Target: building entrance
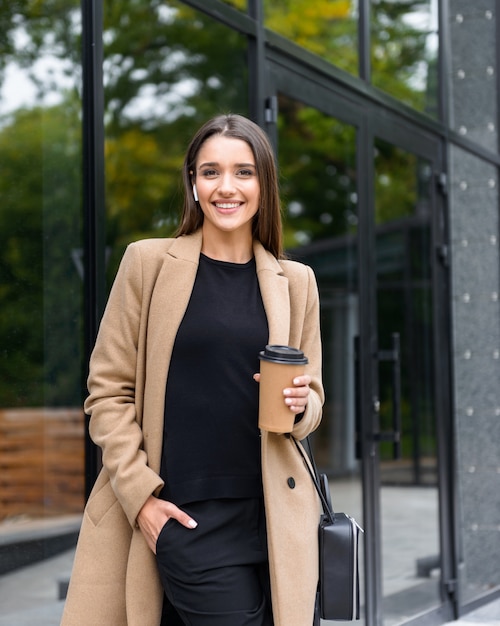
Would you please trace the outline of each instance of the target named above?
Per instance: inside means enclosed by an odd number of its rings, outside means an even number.
[[[294,80],[281,68],[274,68],[276,91],[271,103],[281,178],[287,253],[313,267],[318,281],[321,303],[325,385],[327,398],[323,423],[313,437],[317,463],[329,472],[334,509],[345,510],[364,522],[366,531],[364,547],[363,617],[367,625],[417,623],[420,615],[438,624],[452,615],[452,601],[446,590],[448,547],[443,540],[443,520],[448,519],[439,491],[447,472],[438,454],[441,431],[439,407],[444,389],[437,389],[435,363],[437,333],[435,259],[438,200],[436,189],[437,154],[431,142],[394,135],[392,126],[374,124],[355,103],[345,101],[314,81]]]

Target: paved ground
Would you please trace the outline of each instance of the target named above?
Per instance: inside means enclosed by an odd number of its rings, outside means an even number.
[[[491,626],[500,626],[500,599],[487,605],[482,607],[470,613],[459,620],[451,622],[448,625],[465,626],[477,626],[477,624],[481,624]]]
[[[0,577],[0,626],[59,626],[63,608],[63,601],[58,601],[59,581],[65,581],[70,573],[74,551],[70,550],[62,554],[37,564],[24,568],[10,574]],[[470,613],[458,621],[450,622],[448,626],[477,626],[481,624],[485,626],[500,626],[500,599]],[[334,625],[340,623],[330,622],[328,624]]]
[[[386,490],[382,497],[383,504],[387,509],[393,525],[388,528],[387,537],[383,537],[383,553],[386,549],[386,542],[397,542],[399,549],[385,552],[390,560],[384,580],[384,588],[389,588],[393,598],[400,598],[395,615],[404,615],[400,607],[413,603],[421,608],[422,594],[426,594],[424,602],[436,595],[437,578],[416,579],[413,567],[416,558],[423,555],[432,555],[435,548],[428,538],[433,535],[432,528],[423,527],[420,536],[420,545],[408,545],[408,535],[397,530],[401,527],[407,529],[412,519],[427,519],[435,504],[435,497],[430,489],[414,492],[412,498],[408,498],[409,490]],[[0,626],[59,626],[64,602],[59,599],[71,572],[74,550],[69,550],[56,556],[0,577]],[[446,626],[500,626],[500,598],[451,623]],[[340,510],[346,510],[361,520],[361,516],[357,508],[360,501],[351,482],[343,491],[337,482],[335,486],[336,503]],[[323,626],[342,626],[340,622],[326,622]],[[408,519],[397,521],[402,511],[406,513]],[[384,626],[398,622],[387,618]],[[405,553],[406,562],[400,558]],[[402,506],[402,497],[407,498]]]
[[[0,577],[0,626],[59,626],[63,608],[63,601],[59,601],[59,581],[67,578],[70,573],[74,554],[74,550],[70,550],[57,556]]]

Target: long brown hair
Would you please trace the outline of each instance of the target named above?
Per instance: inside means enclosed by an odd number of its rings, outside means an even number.
[[[251,148],[255,160],[260,189],[260,207],[253,219],[252,234],[261,244],[277,258],[283,258],[283,241],[281,215],[281,207],[279,195],[277,170],[273,150],[268,137],[258,125],[241,115],[229,114],[215,117],[208,121],[200,128],[191,141],[186,154],[183,167],[184,201],[180,224],[175,236],[193,233],[201,227],[204,217],[200,207],[193,197],[192,186],[195,181],[196,161],[203,143],[211,136],[220,135],[245,141]]]

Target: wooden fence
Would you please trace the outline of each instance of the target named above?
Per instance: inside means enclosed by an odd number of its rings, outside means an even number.
[[[27,408],[23,409],[0,409],[0,520],[10,517],[22,515],[33,517],[41,517],[82,512],[84,503],[84,417],[81,409],[65,408]]]

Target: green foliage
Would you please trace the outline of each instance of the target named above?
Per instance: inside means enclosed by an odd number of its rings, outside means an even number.
[[[352,0],[316,0],[312,2],[308,0],[264,0],[265,23],[266,27],[289,39],[342,69],[351,73],[357,73],[358,65],[357,22],[355,11],[356,3]]]
[[[414,213],[417,200],[417,177],[418,169],[416,156],[383,141],[377,139],[375,151],[375,219],[377,224],[382,224],[407,217]]]
[[[80,24],[79,2],[75,0],[4,0],[0,7],[0,31],[3,35],[0,39],[0,73],[11,60],[22,68],[32,69],[34,63],[46,54],[53,55],[68,62],[67,72],[80,74],[81,55],[79,42]],[[47,85],[39,84],[40,91],[46,89]],[[0,80],[4,77],[0,74]]]
[[[429,46],[429,36],[434,34],[429,25],[422,27],[422,22],[429,21],[430,4],[429,0],[378,0],[372,3],[371,44],[372,80],[375,86],[388,93],[400,101],[420,111],[432,111],[434,107],[435,91],[436,86],[433,77],[437,60],[437,50]]]
[[[42,254],[42,223],[39,202],[40,182],[35,164],[41,162],[40,137],[39,129],[35,129],[25,114],[20,117],[17,131],[12,128],[4,129],[0,136],[0,195],[3,199],[0,213],[0,342],[2,349],[0,364],[0,394],[3,406],[23,405],[30,398],[36,405],[41,398],[40,380],[43,363],[43,345],[39,340],[43,334],[42,315],[42,296],[41,289],[43,273],[40,261]],[[26,194],[31,194],[31,201],[26,202]]]
[[[245,11],[247,10],[247,4],[248,4],[247,0],[222,0],[224,3],[229,5],[240,10]]]
[[[74,405],[80,403],[82,284],[73,259],[81,246],[81,197],[80,124],[75,108],[66,103],[56,107],[37,108],[17,113],[10,125],[3,128],[0,134],[0,195],[3,201],[0,216],[0,342],[2,349],[0,361],[0,406]]]
[[[75,90],[65,93],[55,81],[34,74],[35,62],[48,57],[64,62],[62,70],[78,88],[81,75],[81,24],[79,0],[11,0],[0,5],[0,83],[10,61],[31,73],[40,100],[29,110],[21,110],[0,122],[0,342],[0,403],[4,406],[79,403],[82,284],[75,263],[81,244],[81,103]],[[126,243],[137,238],[170,235],[175,228],[181,203],[180,172],[184,152],[193,131],[214,114],[231,111],[246,114],[248,110],[247,40],[243,36],[177,0],[115,0],[103,3],[104,19],[107,244],[111,254],[108,276],[111,280]],[[279,155],[285,215],[286,246],[354,233],[356,222],[355,129],[283,97],[280,102],[280,136]],[[352,0],[265,0],[265,25],[348,72],[357,73],[357,20]],[[420,63],[427,61],[426,34],[412,25],[404,16],[417,10],[421,2],[374,2],[373,45],[374,78],[377,86],[417,108],[423,109],[425,90],[415,78]],[[413,191],[408,182],[408,163],[389,158],[385,166],[380,152],[380,166],[392,183],[386,191],[377,181],[381,221],[392,219],[394,210],[410,212]],[[246,11],[246,0],[230,0],[227,4]]]
[[[185,151],[193,132],[211,116],[224,112],[247,113],[248,85],[246,55],[246,38],[179,2],[156,0],[147,3],[122,0],[105,4],[106,147],[106,190],[108,244],[111,250],[110,280],[126,244],[135,239],[151,236],[168,236],[175,230],[182,201],[180,172]],[[222,41],[225,45],[213,45]]]
[[[357,222],[355,155],[355,129],[310,107],[282,96],[279,102],[280,116],[279,120],[280,136],[278,155],[284,214],[285,244],[288,249],[320,239],[340,236],[354,231]]]

